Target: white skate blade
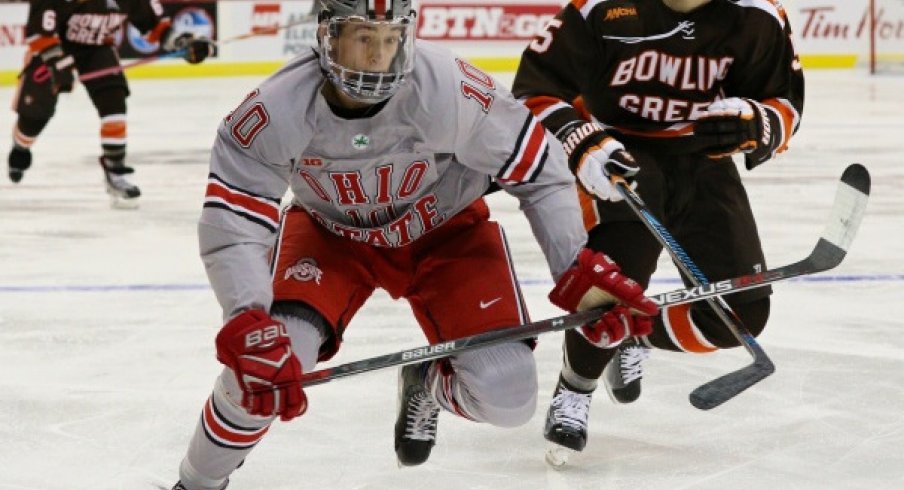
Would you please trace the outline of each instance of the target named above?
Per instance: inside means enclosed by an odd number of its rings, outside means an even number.
[[[564,468],[568,461],[570,456],[575,451],[557,444],[549,444],[545,456],[546,462],[554,469],[559,470]]]

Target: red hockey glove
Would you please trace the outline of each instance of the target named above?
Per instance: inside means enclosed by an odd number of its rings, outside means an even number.
[[[612,348],[617,346],[629,336],[645,336],[652,333],[653,317],[635,314],[632,310],[622,305],[617,305],[602,315],[600,320],[594,324],[581,326],[576,331],[592,344],[601,348]]]
[[[581,327],[577,331],[595,345],[602,347],[613,347],[622,341],[626,336],[640,336],[650,334],[653,319],[645,318],[654,315],[658,312],[658,306],[643,294],[644,290],[638,283],[622,274],[617,264],[604,254],[585,248],[580,251],[575,264],[562,275],[549,295],[550,302],[570,312],[581,311],[608,304],[621,303],[605,313],[596,324]]]
[[[744,98],[733,97],[712,103],[701,117],[695,122],[694,135],[703,142],[704,152],[711,158],[721,158],[739,152],[749,153],[763,147],[768,147],[771,141],[771,132],[769,118],[764,107],[756,101]]]
[[[74,60],[72,56],[65,54],[59,44],[55,44],[42,51],[39,55],[50,71],[52,84],[55,92],[59,93],[64,92],[72,92],[74,81],[73,67],[74,69]]]
[[[216,337],[217,359],[233,370],[243,392],[242,405],[250,414],[262,416],[279,415],[284,422],[304,413],[307,408],[307,399],[299,380],[302,374],[301,364],[292,351],[289,337],[283,324],[275,320],[262,310],[250,310],[242,313],[225,324]]]
[[[599,125],[587,122],[577,126],[562,137],[563,147],[568,157],[570,167],[583,189],[598,199],[616,202],[624,199],[610,180],[613,175],[619,176],[625,179],[633,190],[637,187],[633,179],[640,169],[634,159],[625,149],[622,143],[607,135]]]

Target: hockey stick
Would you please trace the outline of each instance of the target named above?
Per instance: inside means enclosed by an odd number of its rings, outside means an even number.
[[[688,289],[681,289],[650,296],[661,308],[674,305],[703,300],[719,295],[729,294],[760,287],[780,281],[832,269],[841,263],[859,227],[869,190],[869,176],[864,167],[855,164],[849,167],[843,174],[828,225],[809,256],[792,264],[755,274],[742,276]],[[600,308],[523,325],[483,333],[446,342],[409,349],[309,372],[302,376],[302,384],[306,386],[321,384],[340,378],[380,369],[454,355],[472,349],[534,337],[540,334],[578,327],[599,317],[604,309]],[[735,381],[727,383],[733,386]]]
[[[859,227],[869,194],[870,180],[868,171],[861,164],[851,164],[843,172],[829,221],[825,232],[808,258],[775,271],[761,273],[767,276],[780,272],[786,274],[834,267],[843,259]],[[773,373],[776,368],[765,352],[724,299],[714,292],[704,299],[732,333],[752,356],[754,363],[719,377],[698,387],[689,395],[690,403],[698,409],[705,410],[717,407]],[[715,284],[710,283],[691,259],[660,222],[655,219],[637,194],[622,180],[617,180],[617,187],[627,203],[670,255],[678,268],[696,288],[703,290],[714,289],[725,280]],[[744,277],[757,277],[759,273]]]
[[[187,50],[183,49],[146,57],[132,62],[109,67],[86,73],[79,76],[79,81],[83,83],[90,80],[117,73],[139,66],[152,63],[162,59],[182,57]],[[267,35],[298,25],[310,22],[312,19],[316,19],[316,15],[306,15],[294,21],[275,27],[266,31]],[[222,45],[266,34],[262,33],[249,32],[226,39],[218,42],[210,41],[211,44],[217,47]]]

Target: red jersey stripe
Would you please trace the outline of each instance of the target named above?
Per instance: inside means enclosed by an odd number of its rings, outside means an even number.
[[[261,427],[263,428],[250,432],[239,432],[220,421],[213,412],[212,405],[212,401],[209,400],[205,405],[203,413],[205,424],[215,436],[227,442],[239,445],[252,445],[258,442],[268,430],[269,426]]]
[[[209,180],[206,192],[207,198],[216,197],[230,204],[249,211],[255,214],[259,215],[276,223],[279,219],[279,208],[273,204],[267,203],[250,196],[229,189],[217,182]]]
[[[534,120],[528,137],[520,150],[522,156],[510,173],[508,181],[522,182],[536,164],[536,161],[546,143],[545,129],[538,121]]]

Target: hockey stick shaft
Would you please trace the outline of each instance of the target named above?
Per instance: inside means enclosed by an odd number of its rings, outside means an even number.
[[[791,278],[825,271],[834,268],[842,262],[859,226],[865,204],[864,195],[869,192],[869,178],[862,166],[858,166],[857,177],[856,190],[840,188],[827,229],[809,256],[799,261],[776,269],[717,282],[705,288],[681,289],[650,296],[661,308],[705,299],[715,295],[724,295],[760,287]],[[500,343],[520,340],[537,336],[541,334],[578,327],[599,317],[603,310],[596,309],[518,326],[502,329],[437,344],[428,345],[321,369],[304,374],[301,383],[306,386],[318,385],[341,378],[376,370],[455,355],[470,350]],[[746,379],[749,375],[743,368],[740,372],[741,379]]]
[[[704,299],[716,315],[754,359],[753,365],[739,370],[730,379],[723,376],[715,381],[722,380],[714,386],[707,384],[707,389],[694,391],[690,398],[691,404],[700,409],[710,409],[722,404],[774,372],[774,365],[765,352],[737,315],[720,295]],[[616,177],[612,180],[628,205],[668,253],[678,268],[691,284],[699,288],[706,288],[711,284],[700,269],[665,227],[653,215],[639,196],[634,192],[623,178]],[[731,381],[731,385],[725,385],[726,379]]]
[[[862,220],[870,190],[870,177],[867,169],[858,163],[847,167],[841,177],[832,210],[825,230],[810,255],[803,260],[777,269],[730,280],[699,286],[708,295],[725,294],[715,291],[721,288],[734,292],[745,289],[743,283],[749,280],[757,284],[828,270],[838,265],[844,259]],[[698,387],[690,395],[691,404],[700,409],[710,409],[720,405],[774,372],[774,366],[756,341],[739,321],[725,323],[754,356],[754,364],[729,373]],[[669,233],[653,218],[645,208],[631,206],[644,222],[652,221],[648,226],[658,239]],[[673,258],[682,270],[688,272],[692,284],[701,281],[702,274],[695,274],[694,268],[676,259],[673,253]],[[729,311],[736,318],[722,298],[718,297],[718,306],[725,305],[726,309],[720,317],[724,322]],[[630,206],[633,191],[625,185],[620,185]],[[699,300],[703,295],[690,299]],[[641,208],[647,214],[640,214]],[[713,306],[718,314],[720,310]]]
[[[155,62],[164,59],[181,57],[185,54],[185,50],[183,49],[146,57],[135,61],[101,69],[83,74],[79,76],[79,81],[83,83],[90,80],[117,73],[133,68]],[[218,42],[211,42],[212,45],[218,46],[266,34],[268,35],[292,27],[309,22],[315,16],[307,15],[292,22],[277,26],[264,32],[250,32],[232,37]]]
[[[603,312],[602,308],[549,319],[524,325],[506,328],[446,342],[419,347],[348,363],[307,373],[303,377],[302,383],[307,386],[325,383],[332,380],[374,370],[455,355],[468,350],[484,347],[497,343],[521,340],[545,333],[574,328],[596,319]],[[714,283],[707,288],[680,289],[650,296],[661,308],[674,305],[698,301],[717,295],[729,294],[765,286],[783,280],[827,270],[836,266],[841,262],[818,244],[813,253],[805,259],[786,266],[756,274],[743,276]],[[823,260],[819,257],[832,257],[832,260]]]
[[[603,307],[552,318],[518,326],[495,330],[444,342],[400,351],[305,373],[300,381],[305,387],[325,383],[332,380],[356,374],[389,367],[451,356],[473,349],[530,338],[544,333],[578,327],[599,318],[604,310]]]

